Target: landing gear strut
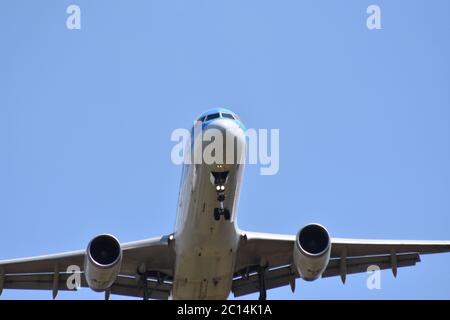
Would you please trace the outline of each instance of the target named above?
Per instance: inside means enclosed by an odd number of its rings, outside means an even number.
[[[259,296],[259,300],[266,300],[267,296],[266,290],[265,273],[265,268],[263,267],[259,267],[258,273],[259,283],[259,291],[260,295]]]
[[[225,172],[211,172],[212,175],[214,179],[214,183],[217,195],[217,200],[219,203],[219,207],[214,209],[214,218],[217,222],[223,214],[225,220],[229,220],[231,219],[231,215],[229,210],[228,209],[224,207],[225,195],[225,185],[228,174],[228,171]]]
[[[143,300],[148,300],[149,298],[149,293],[147,279],[148,274],[145,271],[145,273],[141,275],[141,281],[143,293]]]

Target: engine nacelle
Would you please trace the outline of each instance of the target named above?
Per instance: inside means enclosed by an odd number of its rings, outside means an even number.
[[[322,226],[318,224],[308,224],[297,233],[293,255],[294,263],[299,274],[304,280],[311,281],[315,280],[320,277],[327,267],[330,258],[331,248],[331,240],[328,231]]]
[[[92,290],[100,292],[109,288],[114,282],[120,270],[122,261],[122,250],[119,241],[112,235],[105,234],[96,236],[95,238],[91,240],[87,248],[85,259],[85,274],[86,282]]]

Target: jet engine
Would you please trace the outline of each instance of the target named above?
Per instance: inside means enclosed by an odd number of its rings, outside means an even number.
[[[120,270],[122,261],[122,250],[119,241],[112,235],[105,234],[103,235],[99,235],[92,239],[88,245],[85,258],[85,276],[88,286],[93,290],[99,292],[108,289],[114,282]]]
[[[299,274],[304,280],[311,281],[315,280],[320,277],[327,267],[330,258],[331,248],[331,240],[328,231],[322,226],[318,224],[308,224],[301,229],[297,234],[293,252],[293,258],[295,266]]]

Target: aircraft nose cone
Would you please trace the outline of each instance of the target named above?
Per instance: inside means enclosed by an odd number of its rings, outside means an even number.
[[[245,140],[245,133],[239,124],[235,121],[221,118],[208,122],[203,128],[203,149],[204,161],[209,165],[225,165],[225,170],[228,165],[244,164],[246,143]]]

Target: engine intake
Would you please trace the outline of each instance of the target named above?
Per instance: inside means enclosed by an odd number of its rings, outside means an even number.
[[[327,267],[330,258],[331,248],[331,239],[327,230],[322,226],[318,224],[308,224],[297,233],[293,255],[294,259],[294,263],[299,274],[304,280],[311,281],[315,280],[320,277]]]
[[[95,291],[103,291],[109,288],[114,282],[121,268],[122,256],[122,250],[119,242],[113,235],[103,234],[105,235],[100,235],[91,240],[87,248],[85,262],[85,275],[86,281],[90,288]]]

